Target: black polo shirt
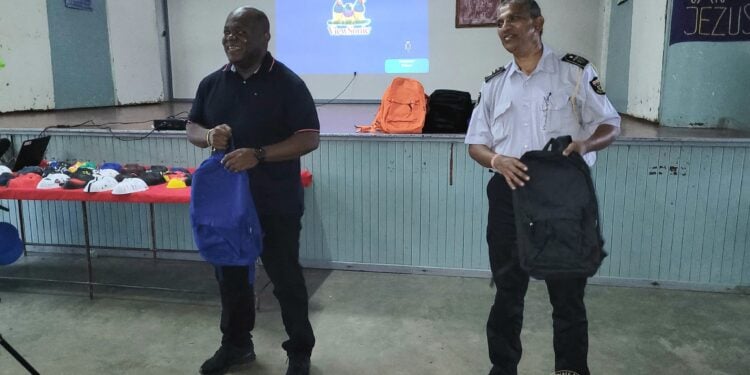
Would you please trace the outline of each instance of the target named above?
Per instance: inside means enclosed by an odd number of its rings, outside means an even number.
[[[298,132],[319,131],[320,126],[316,108],[311,95],[302,79],[283,64],[275,60],[268,52],[256,73],[245,80],[229,64],[204,78],[199,85],[189,116],[190,121],[211,128],[224,123],[232,128],[232,137],[235,148],[255,148],[281,142]],[[279,162],[264,162],[249,171],[252,193],[259,214],[301,214],[304,208],[299,159]]]

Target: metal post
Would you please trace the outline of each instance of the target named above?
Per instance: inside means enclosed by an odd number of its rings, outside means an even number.
[[[26,241],[25,228],[23,216],[22,201],[23,200],[17,200],[17,206],[19,221],[19,227],[21,238],[23,244],[23,248],[24,256],[28,255],[27,254],[26,247]]]
[[[82,207],[82,211],[84,230],[85,248],[86,252],[87,264],[88,277],[89,295],[90,299],[93,299],[93,279],[91,257],[91,251],[89,235],[89,228],[88,221],[87,208],[86,201],[81,201]]]
[[[155,222],[154,207],[153,203],[149,203],[150,222],[151,242],[151,249],[154,261],[155,260],[157,259],[156,244],[156,240],[155,235],[156,237]]]

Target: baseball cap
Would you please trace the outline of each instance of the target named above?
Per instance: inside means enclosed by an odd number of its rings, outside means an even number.
[[[174,178],[172,180],[171,178],[167,184],[167,188],[170,189],[186,188],[187,187],[186,182],[180,179]]]
[[[79,161],[77,161],[69,166],[68,165],[68,170],[71,174],[72,173],[76,172],[78,168],[82,165],[83,165],[83,162]]]
[[[144,181],[147,185],[152,186],[162,184],[166,182],[162,174],[158,172],[148,171],[146,172],[140,173],[138,177]]]
[[[112,162],[105,162],[99,166],[99,169],[111,169],[120,172],[121,168],[122,170],[122,165],[118,163]]]
[[[82,164],[79,168],[85,168],[90,169],[92,170],[97,168],[97,167],[96,163],[90,161],[87,161]]]
[[[0,265],[9,265],[19,259],[23,252],[23,242],[22,242],[18,231],[16,227],[9,223],[2,222],[0,225],[0,243],[3,243],[0,246]]]
[[[145,167],[138,164],[126,164],[121,168],[120,172],[124,175],[138,175],[146,171]]]
[[[52,174],[65,173],[70,173],[65,170],[66,169],[61,170],[54,168],[48,167],[43,170],[42,176],[45,177]]]
[[[7,173],[12,173],[12,170],[8,167],[4,165],[0,165],[0,174]]]
[[[84,191],[92,193],[98,192],[109,191],[115,189],[113,188],[119,184],[114,177],[108,176],[100,176],[88,182],[84,187]]]
[[[95,177],[106,176],[114,178],[119,175],[119,171],[112,169],[105,168],[103,169],[98,169],[93,171],[93,174]]]
[[[37,189],[50,189],[59,188],[66,182],[70,179],[70,176],[60,173],[56,173],[54,174],[50,174],[43,178],[37,185]]]
[[[87,182],[92,180],[96,177],[93,175],[93,171],[92,169],[80,167],[81,168],[78,168],[76,172],[71,175],[71,177],[86,181]]]
[[[81,189],[85,187],[89,180],[83,180],[78,178],[72,177],[70,179],[63,184],[63,188],[66,189]]]
[[[174,166],[170,168],[169,172],[172,173],[179,172],[186,173],[190,173],[188,169],[187,168],[179,167],[174,167]]]
[[[41,167],[35,166],[26,166],[17,172],[18,175],[24,175],[30,173],[32,173],[37,174],[41,176],[44,172],[44,171]]]
[[[4,173],[0,174],[0,186],[7,186],[10,180],[12,180],[15,176],[14,174],[5,172],[7,173]]]
[[[150,168],[146,171],[161,173],[167,172],[168,170],[165,166],[159,165],[152,165],[154,166],[150,166]]]
[[[58,169],[59,168],[68,168],[72,165],[68,162],[62,161],[53,160],[48,163],[47,167],[50,168]]]
[[[41,175],[34,173],[28,173],[26,174],[17,176],[8,182],[8,188],[35,189],[42,178]]]
[[[114,187],[112,191],[112,195],[124,195],[148,190],[148,186],[145,181],[139,178],[125,178]]]
[[[192,176],[189,172],[185,171],[186,172],[178,171],[171,171],[164,174],[164,176],[165,180],[169,182],[176,179],[184,182],[186,186],[191,186],[192,180]]]

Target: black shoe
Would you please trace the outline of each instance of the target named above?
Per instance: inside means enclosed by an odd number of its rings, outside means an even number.
[[[200,374],[205,375],[218,375],[223,374],[230,368],[235,365],[249,363],[255,360],[256,358],[252,345],[246,349],[242,349],[226,345],[222,345],[211,358],[207,359],[202,365],[200,369]]]
[[[311,363],[310,362],[310,355],[288,355],[288,367],[286,375],[309,375]]]

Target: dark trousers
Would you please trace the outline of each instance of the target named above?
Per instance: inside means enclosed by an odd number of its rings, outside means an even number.
[[[281,345],[289,354],[309,356],[316,342],[308,316],[308,295],[299,260],[299,239],[301,228],[301,215],[261,215],[260,220],[264,235],[263,244],[264,248],[261,257],[265,270],[274,286],[274,293],[280,304],[283,323],[289,338]],[[216,275],[220,288],[222,304],[222,314],[220,327],[223,335],[221,343],[241,348],[251,345],[251,334],[255,321],[254,296],[252,282],[248,277],[248,268],[253,266],[216,267]]]
[[[529,275],[520,267],[517,248],[512,193],[503,176],[495,174],[487,185],[487,192],[489,203],[489,210],[487,234],[491,270],[497,290],[487,323],[487,335],[490,359],[493,365],[490,374],[517,374],[517,366],[522,356],[522,348],[520,337],[523,320],[524,299],[529,281]],[[588,375],[587,358],[588,346],[587,321],[584,300],[585,278],[546,281],[550,301],[553,307],[553,343],[555,355],[555,370],[571,370],[583,375]]]

